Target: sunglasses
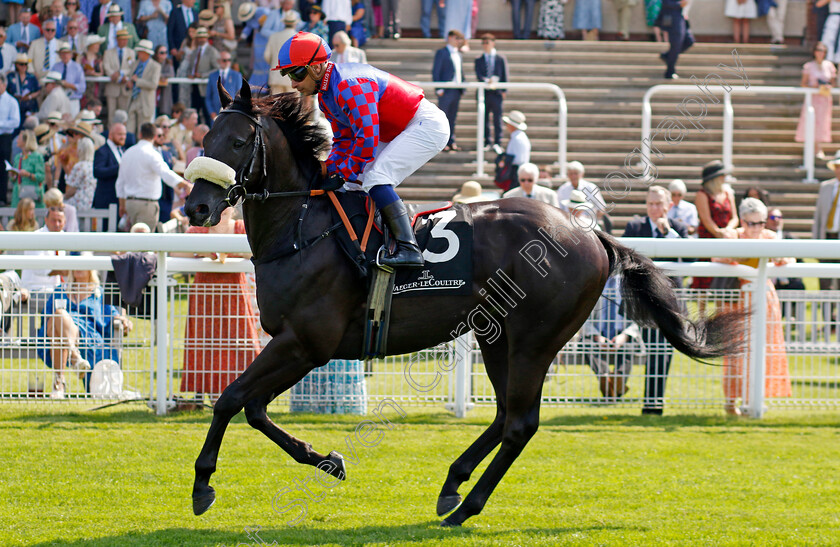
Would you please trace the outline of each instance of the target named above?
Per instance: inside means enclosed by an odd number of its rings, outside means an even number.
[[[769,218],[771,220],[781,220],[785,218],[781,215],[770,215]]]
[[[222,62],[231,62],[231,59],[229,58],[220,58],[219,61]]]
[[[764,226],[766,225],[766,221],[762,221],[756,222],[745,221],[744,223],[746,227],[750,227],[751,228],[753,227]]]
[[[295,67],[288,69],[284,69],[281,73],[287,76],[292,80],[296,82],[302,82],[306,77],[308,72],[306,65],[301,67]]]
[[[56,32],[56,29],[54,28],[43,28],[44,32]]]
[[[522,182],[534,182],[534,179],[532,178],[520,178],[519,181]]]

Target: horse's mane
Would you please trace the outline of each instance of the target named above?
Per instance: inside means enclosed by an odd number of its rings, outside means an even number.
[[[321,151],[329,145],[330,137],[312,117],[310,109],[304,107],[297,93],[284,93],[251,99],[250,102],[237,95],[232,107],[256,115],[268,117],[276,121],[283,132],[292,150],[294,158],[309,158],[317,162]]]

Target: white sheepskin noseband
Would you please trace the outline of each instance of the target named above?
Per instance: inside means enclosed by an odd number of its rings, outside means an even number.
[[[185,172],[184,177],[191,182],[194,182],[198,179],[203,179],[227,189],[235,184],[235,173],[234,169],[222,162],[206,156],[199,156],[191,161]]]

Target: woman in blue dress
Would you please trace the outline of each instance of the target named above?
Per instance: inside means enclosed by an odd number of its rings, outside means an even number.
[[[352,11],[353,21],[351,25],[350,34],[351,38],[356,42],[352,45],[358,48],[363,47],[367,40],[367,31],[364,24],[366,11],[364,2],[356,2],[353,4]]]
[[[169,49],[167,35],[167,27],[168,19],[172,9],[172,3],[168,0],[143,0],[140,4],[137,19],[137,23],[145,23],[148,32],[146,38],[152,41],[155,48],[162,45]]]
[[[51,398],[64,398],[67,390],[64,369],[69,368],[80,372],[87,392],[89,390],[91,364],[107,358],[119,362],[119,350],[109,344],[114,340],[114,328],[120,328],[124,332],[130,331],[134,325],[121,313],[121,309],[104,303],[97,273],[92,270],[69,271],[64,284],[58,286],[46,303],[41,326],[37,333],[39,357],[56,372]]]
[[[18,102],[20,113],[20,121],[22,125],[28,115],[38,112],[39,108],[37,99],[40,86],[36,77],[33,73],[27,71],[30,60],[26,53],[18,53],[15,59],[15,69],[7,74],[7,92],[15,98]]]
[[[602,13],[600,0],[577,0],[574,7],[573,20],[573,28],[582,31],[583,39],[597,41],[599,38],[599,31],[602,25]]]

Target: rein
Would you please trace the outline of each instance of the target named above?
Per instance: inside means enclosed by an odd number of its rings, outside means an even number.
[[[320,169],[313,170],[308,182],[308,190],[270,192],[266,189],[259,193],[248,193],[245,186],[255,180],[267,178],[267,152],[263,133],[265,129],[261,118],[239,109],[225,109],[217,114],[236,113],[245,116],[255,124],[254,146],[249,157],[236,172],[235,183],[228,189],[224,202],[232,208],[242,199],[263,202],[273,198],[290,197],[307,197],[302,205],[295,232],[295,240],[291,246],[263,257],[251,257],[253,265],[268,263],[304,250],[325,239],[343,225],[348,231],[353,241],[363,255],[363,248],[359,247],[358,239],[347,216],[334,193],[343,183],[333,188],[311,189],[320,175],[322,180],[326,180],[326,164],[320,161]],[[327,195],[338,212],[341,220],[317,236],[305,242],[302,239],[302,225],[309,207],[309,197]],[[258,159],[261,165],[258,170],[256,164]]]

